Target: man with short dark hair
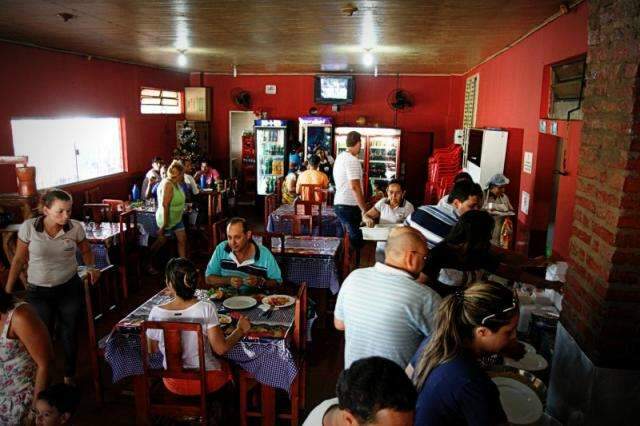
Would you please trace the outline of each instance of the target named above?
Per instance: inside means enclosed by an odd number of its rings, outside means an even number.
[[[370,357],[354,362],[351,367],[341,372],[336,387],[337,398],[326,400],[313,409],[302,426],[352,426],[369,425],[392,426],[413,426],[414,413],[417,396],[416,391],[408,377],[400,367],[391,361],[380,357]]]
[[[141,193],[143,198],[151,198],[151,191],[147,189],[153,186],[161,181],[162,177],[161,176],[160,170],[164,163],[161,157],[156,156],[152,160],[152,168],[147,172],[143,181],[141,189]]]
[[[212,187],[214,183],[220,180],[220,174],[215,168],[211,167],[211,161],[204,158],[201,162],[200,169],[194,176],[194,178],[199,184],[201,176],[204,176],[206,187]]]
[[[347,149],[339,154],[336,159],[334,164],[333,175],[336,187],[336,191],[334,201],[334,210],[341,223],[346,226],[351,243],[356,249],[358,254],[363,242],[362,233],[360,229],[360,224],[362,221],[362,216],[366,213],[367,209],[363,191],[362,174],[362,167],[358,158],[361,148],[361,135],[357,131],[353,131],[347,134],[346,143]]]
[[[441,205],[428,205],[422,206],[415,210],[406,221],[407,224],[421,232],[425,237],[430,248],[432,248],[446,237],[458,221],[458,219],[461,215],[470,210],[479,210],[482,206],[483,192],[481,186],[471,181],[463,180],[455,183],[448,199],[448,203]]]
[[[271,252],[261,244],[256,244],[252,238],[252,233],[245,218],[231,218],[227,226],[227,240],[220,243],[216,248],[207,266],[205,275],[207,284],[216,287],[226,286],[230,285],[239,288],[244,284],[250,287],[274,287],[282,282],[281,271]]]
[[[305,192],[301,186],[304,184],[316,185],[325,190],[329,184],[329,179],[326,174],[318,170],[320,159],[317,155],[314,154],[309,156],[307,169],[298,176],[296,183],[296,193],[300,195],[302,200],[308,201],[312,200],[320,202],[323,198],[322,194],[310,194],[307,187]]]

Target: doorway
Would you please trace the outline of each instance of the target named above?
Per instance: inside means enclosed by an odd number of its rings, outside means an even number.
[[[253,133],[254,121],[256,117],[252,111],[229,111],[229,165],[230,177],[235,177],[240,178],[242,167],[242,135],[246,132]]]
[[[560,182],[560,177],[568,174],[566,170],[565,151],[565,143],[563,138],[554,138],[556,142],[555,150],[554,167],[552,171],[552,177],[551,192],[549,214],[549,220],[547,228],[545,250],[545,254],[548,258],[552,254],[554,245],[554,240],[556,225],[556,219],[558,203],[558,197]]]
[[[427,161],[433,150],[433,133],[429,132],[403,132],[400,151],[401,161],[401,165],[400,176],[403,176],[407,193],[407,199],[417,207],[423,205],[425,187],[427,176]]]

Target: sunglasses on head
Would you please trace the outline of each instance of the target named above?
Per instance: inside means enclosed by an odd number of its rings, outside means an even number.
[[[518,299],[516,295],[514,293],[512,301],[512,305],[496,313],[488,315],[481,320],[480,324],[484,326],[486,321],[487,321],[491,319],[497,319],[498,316],[501,315],[508,313],[517,309],[518,307]]]

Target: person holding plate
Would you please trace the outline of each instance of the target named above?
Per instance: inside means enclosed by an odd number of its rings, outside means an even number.
[[[206,381],[208,393],[217,391],[233,379],[229,365],[219,357],[228,352],[250,329],[251,325],[247,317],[241,316],[234,331],[227,337],[220,327],[221,322],[214,304],[208,301],[199,301],[195,294],[198,283],[198,273],[193,262],[183,258],[174,258],[169,261],[166,267],[165,278],[168,294],[174,297],[167,304],[153,307],[149,315],[149,321],[196,321],[202,324],[202,331],[209,344],[204,346],[207,377]],[[195,332],[185,332],[182,338],[182,360],[185,368],[199,368],[198,339]],[[171,392],[180,395],[199,395],[201,387],[200,380],[164,378],[164,385]],[[156,329],[147,329],[147,336],[150,352],[161,352],[164,358],[165,353],[164,338],[162,330]]]
[[[231,286],[239,288],[244,285],[252,288],[267,287],[275,287],[282,283],[281,271],[271,252],[265,246],[256,244],[252,238],[252,233],[247,222],[244,218],[231,218],[227,226],[227,240],[220,243],[216,248],[207,266],[205,274],[207,284],[214,287]]]
[[[515,210],[511,204],[508,197],[505,193],[505,187],[511,182],[508,178],[502,174],[495,174],[489,181],[486,189],[484,193],[484,203],[482,209],[488,211],[492,216],[495,222],[495,226],[492,235],[491,243],[496,246],[500,247],[501,243],[500,238],[503,231],[503,225],[507,216],[515,214]]]

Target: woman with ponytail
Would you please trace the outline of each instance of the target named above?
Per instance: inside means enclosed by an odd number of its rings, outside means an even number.
[[[217,358],[214,354],[221,356],[233,347],[249,330],[250,324],[246,317],[240,317],[236,329],[226,338],[220,327],[215,305],[207,301],[199,301],[195,295],[198,282],[198,273],[193,263],[185,258],[174,258],[169,261],[166,267],[165,278],[168,294],[174,297],[168,304],[153,307],[149,316],[149,321],[187,321],[192,322],[196,320],[202,324],[202,330],[210,344],[205,346],[205,359],[207,374],[207,392],[214,392],[223,387],[232,377],[228,364],[224,360]],[[182,357],[185,368],[199,368],[198,349],[198,337],[195,332],[186,332],[182,339],[183,350]],[[200,395],[200,382],[196,380],[170,379],[164,379],[165,386],[172,392],[181,395]],[[150,352],[160,351],[165,356],[164,340],[161,330],[147,330]]]
[[[517,298],[510,289],[496,283],[476,283],[464,290],[460,290],[444,299],[436,315],[436,330],[415,363],[413,380],[419,392],[415,421],[415,425],[470,425],[483,426],[507,424],[506,417],[500,403],[498,389],[478,363],[480,357],[498,353],[515,344],[519,310]]]

